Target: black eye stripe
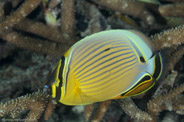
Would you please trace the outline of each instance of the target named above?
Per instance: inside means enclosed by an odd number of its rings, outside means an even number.
[[[130,90],[131,91],[140,84],[145,81],[147,81],[151,79],[151,76],[149,75],[144,76],[141,80],[140,78],[140,80],[136,85],[126,92],[120,95],[123,96],[125,95],[126,97],[127,92],[128,94]],[[142,85],[144,85],[143,83]]]

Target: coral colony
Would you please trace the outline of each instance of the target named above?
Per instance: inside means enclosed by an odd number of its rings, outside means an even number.
[[[183,23],[184,9],[184,3],[180,0],[155,0],[151,2],[148,0],[138,0],[136,1],[128,0],[43,0],[0,0],[0,89],[0,119],[7,121],[16,121],[23,120],[27,121],[52,120],[68,121],[72,120],[81,121],[90,121],[94,122],[107,121],[132,121],[137,120],[149,122],[158,122],[168,118],[174,121],[181,121],[184,114],[184,97],[181,93],[184,91],[183,76],[184,66],[182,57],[184,53],[184,27]],[[84,106],[84,110],[82,106],[69,106],[57,103],[52,99],[50,95],[43,90],[49,75],[53,70],[59,58],[77,41],[85,37],[94,33],[110,29],[128,29],[139,30],[149,37],[153,43],[155,50],[161,52],[163,56],[163,61],[164,67],[162,76],[154,87],[145,93],[138,96],[119,99],[109,100]],[[159,114],[163,114],[161,119]]]

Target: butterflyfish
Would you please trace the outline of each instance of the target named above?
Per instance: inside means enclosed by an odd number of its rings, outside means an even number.
[[[139,94],[143,93],[153,87],[155,83],[159,78],[161,76],[163,67],[162,63],[162,59],[161,55],[159,51],[155,51],[152,43],[145,35],[140,32],[132,30],[109,30],[96,33],[86,37],[79,41],[74,44],[60,59],[56,68],[48,81],[51,94],[52,98],[61,103],[68,105],[84,105],[107,100],[110,99],[116,99],[123,98],[131,96],[135,96]]]

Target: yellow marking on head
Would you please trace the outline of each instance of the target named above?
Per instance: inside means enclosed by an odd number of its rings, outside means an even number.
[[[139,84],[134,88],[133,89],[133,85],[128,91],[124,92],[125,94],[123,96],[119,95],[112,98],[113,99],[128,98],[126,97],[136,96],[141,94],[147,91],[153,87],[155,83],[155,81],[150,75],[151,79],[145,81]],[[146,75],[144,75],[140,78],[141,79]],[[137,80],[139,81],[141,80]]]
[[[56,86],[53,82],[52,87],[52,98],[55,98],[56,96]]]
[[[125,97],[131,96],[135,96],[143,93],[147,91],[154,86],[155,83],[152,77],[151,78],[150,80],[147,80],[139,84],[134,88],[127,92],[124,96]]]
[[[58,63],[57,69],[56,72],[56,86],[58,87],[60,82],[59,75],[60,68],[61,66],[61,60],[62,62],[61,58]]]

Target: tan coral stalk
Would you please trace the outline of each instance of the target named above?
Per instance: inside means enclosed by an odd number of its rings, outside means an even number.
[[[104,115],[109,107],[111,103],[111,100],[109,100],[99,103],[99,107],[98,107],[94,116],[91,121],[94,122],[100,122],[102,119]]]
[[[0,32],[4,30],[5,29],[9,29],[7,28],[11,27],[22,20],[31,12],[39,5],[42,0],[26,0],[21,7],[20,7],[13,13],[9,16],[7,17],[6,18],[3,22],[0,23]]]
[[[43,23],[27,19],[25,19],[21,22],[19,23],[14,27],[20,30],[28,32],[39,35],[40,36],[44,38],[46,38],[53,41],[57,42],[61,42],[63,39],[62,35],[61,34],[60,30],[55,27],[53,27],[46,25]]]
[[[58,5],[61,1],[59,0],[51,0],[49,3],[49,9],[52,9]]]
[[[50,98],[48,103],[47,106],[46,111],[45,109],[44,119],[47,120],[49,119],[53,112],[56,106],[55,105],[53,101],[52,102],[52,98]]]
[[[6,115],[10,114],[12,118],[16,118],[18,114],[19,114],[24,110],[30,110],[26,118],[26,121],[37,121],[40,117],[46,106],[48,102],[48,98],[49,96],[42,92],[38,91],[38,92],[20,97],[14,100],[9,101],[6,103],[1,103],[0,106],[0,117],[2,117]]]
[[[177,3],[175,4],[163,5],[159,7],[159,12],[164,16],[180,17],[184,17],[184,3]]]
[[[146,5],[145,3],[136,1],[134,0],[92,0],[95,2],[103,6],[105,6],[112,9],[120,12],[124,14],[126,14],[136,17],[140,18],[148,24],[150,24],[150,25],[154,23],[155,19],[151,13],[147,10]]]
[[[74,4],[75,0],[62,0],[61,13],[62,18],[61,21],[61,27],[62,33],[65,39],[67,39],[68,40],[69,38],[72,43],[71,37],[72,39],[71,35],[73,35],[74,29],[74,22],[75,24],[74,19],[75,21],[74,16],[75,18],[74,13]]]
[[[92,114],[94,108],[94,104],[89,104],[91,105],[86,105],[85,108],[84,116],[86,121],[89,121]]]
[[[65,44],[66,45],[62,45],[62,43],[56,43],[45,40],[42,40],[29,37],[22,36],[21,34],[14,32],[8,34],[3,38],[5,39],[9,42],[19,47],[29,49],[40,52],[53,55],[58,56],[62,56],[64,53],[69,47],[69,45]]]
[[[162,50],[160,49],[168,48],[175,45],[176,46],[178,46],[182,44],[183,42],[184,44],[184,25],[180,25],[182,26],[179,26],[175,28],[164,31],[158,34],[156,34],[152,36],[151,35],[151,40],[152,40],[155,46],[156,50]]]
[[[131,100],[133,99],[127,98],[123,99],[117,100],[119,104],[126,114],[127,114],[132,118],[136,119],[137,120],[143,120],[141,121],[145,120],[149,121],[153,119],[152,118],[147,112],[143,111],[137,107],[133,101]]]

